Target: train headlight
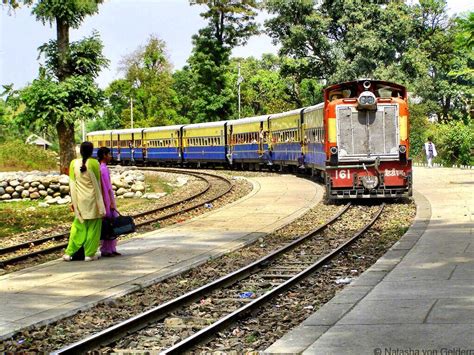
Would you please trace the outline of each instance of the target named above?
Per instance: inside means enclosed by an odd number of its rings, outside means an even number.
[[[330,153],[333,155],[337,154],[338,150],[339,149],[335,146],[334,146],[330,148]]]
[[[369,190],[375,189],[378,185],[379,181],[377,176],[366,175],[361,177],[362,183],[365,188]]]
[[[407,150],[405,145],[400,145],[399,148],[399,152],[403,154],[405,154]]]
[[[360,95],[358,99],[358,109],[367,110],[376,110],[376,98],[374,94],[369,91],[365,91],[360,94]]]

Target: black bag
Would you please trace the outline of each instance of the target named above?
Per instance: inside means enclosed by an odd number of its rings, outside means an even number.
[[[119,216],[112,218],[103,218],[101,237],[102,240],[115,240],[118,236],[135,232],[136,230],[135,224],[132,217],[128,216],[122,216],[119,212]]]

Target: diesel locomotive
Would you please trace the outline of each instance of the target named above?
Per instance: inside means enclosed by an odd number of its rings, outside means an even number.
[[[114,160],[126,164],[134,163],[158,165],[163,164],[173,164],[185,166],[206,166],[225,165],[233,168],[258,169],[264,166],[274,169],[293,168],[323,177],[326,185],[328,199],[367,198],[390,198],[412,196],[412,163],[409,157],[409,117],[407,92],[404,86],[385,81],[373,80],[357,80],[329,86],[324,89],[324,102],[316,105],[281,113],[224,121],[194,124],[91,132],[87,138],[97,147],[106,146],[111,149]]]

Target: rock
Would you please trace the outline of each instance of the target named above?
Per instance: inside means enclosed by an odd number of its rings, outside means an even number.
[[[22,193],[23,189],[24,190],[26,189],[21,185],[19,185],[15,187],[15,191],[19,193]]]
[[[30,193],[26,190],[25,190],[21,192],[21,196],[22,198],[26,198],[30,197]]]
[[[120,196],[126,193],[127,191],[127,190],[123,188],[119,188],[116,193],[119,197]]]
[[[45,197],[45,201],[49,201],[49,200],[53,199],[53,197],[49,195],[48,195]]]
[[[3,200],[8,200],[12,198],[10,195],[11,194],[2,194],[4,195],[0,196],[0,199]]]
[[[5,188],[8,186],[8,182],[6,181],[1,181],[0,183],[0,187]]]
[[[60,187],[60,184],[58,183],[51,183],[49,187],[51,189],[55,191],[59,191]]]
[[[131,190],[134,192],[141,191],[141,192],[145,191],[145,185],[142,183],[138,182],[136,183],[131,186]]]
[[[9,186],[8,185],[5,189],[6,193],[10,194],[16,191],[15,190],[13,187]]]
[[[123,197],[126,198],[132,198],[136,195],[132,192],[127,192],[123,194]]]
[[[58,199],[59,198],[52,198],[44,201],[46,201],[46,203],[48,203],[50,205],[57,203]]]
[[[6,192],[4,188],[0,186],[0,196],[5,194]]]
[[[42,185],[46,187],[44,188],[48,188],[50,184],[51,183],[50,178],[46,177],[44,177],[40,179],[41,186]]]
[[[62,205],[67,204],[71,201],[70,200],[66,198],[61,198],[63,199],[58,199],[57,202],[57,204]]]
[[[40,190],[39,193],[40,196],[43,197],[49,197],[46,191],[44,190]]]
[[[54,194],[54,190],[50,189],[52,188],[47,188],[47,191],[48,195],[53,195]]]
[[[136,191],[134,195],[135,198],[141,198],[143,194],[142,192],[138,191]]]
[[[158,199],[166,195],[166,193],[149,193],[146,198],[149,199]]]
[[[29,189],[30,188],[30,184],[27,182],[28,183],[24,183],[23,186],[25,189]]]
[[[59,184],[62,185],[69,185],[69,178],[68,176],[63,174],[63,175],[60,176],[59,180]]]
[[[41,202],[37,205],[40,207],[44,207],[42,208],[46,207],[49,207],[49,204],[45,202]]]
[[[20,194],[19,193],[15,191],[15,192],[12,193],[11,196],[13,199],[16,199],[20,197]]]
[[[54,192],[53,194],[53,198],[56,197],[61,197],[61,193],[59,192]]]
[[[136,180],[140,182],[144,182],[145,181],[145,177],[144,175],[140,175],[136,177]]]
[[[70,189],[68,185],[67,186],[65,185],[61,185],[59,189],[59,190],[62,196],[63,195],[69,194]]]
[[[36,187],[39,188],[40,184],[40,182],[36,181],[32,181],[34,182],[31,182],[30,186],[32,187]],[[44,185],[43,188],[44,190]]]
[[[132,176],[127,176],[124,178],[124,182],[128,184],[129,185],[133,184],[134,180],[134,177]]]
[[[9,182],[9,185],[13,187],[15,187],[19,185],[21,183],[17,180],[13,180]]]
[[[112,188],[115,192],[117,190],[117,186],[113,185],[112,184]]]
[[[120,177],[115,177],[111,178],[111,180],[112,184],[118,188],[125,187],[126,184],[122,181]]]
[[[32,199],[36,199],[40,198],[40,194],[37,192],[33,192],[30,194],[30,198]]]
[[[46,187],[44,185],[40,184],[37,186],[39,190],[46,190]]]

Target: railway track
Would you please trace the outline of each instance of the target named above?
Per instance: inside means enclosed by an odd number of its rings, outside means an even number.
[[[165,220],[190,211],[196,209],[214,201],[228,193],[232,188],[232,182],[226,178],[221,176],[209,173],[177,169],[149,168],[140,168],[141,170],[184,174],[195,177],[205,182],[204,188],[188,197],[179,200],[150,210],[132,215],[138,228]],[[18,263],[27,259],[52,253],[58,251],[67,247],[67,243],[57,243],[68,238],[70,232],[66,232],[14,245],[0,249],[0,268]],[[20,253],[23,250],[35,248],[44,244],[54,244],[48,247],[24,253]],[[8,254],[16,254],[9,258]]]
[[[370,209],[364,219],[365,227],[347,233],[336,242],[323,237],[324,233],[333,228],[336,223],[343,223],[343,216],[351,209],[348,203],[336,215],[324,224],[292,242],[264,257],[242,268],[208,284],[113,326],[55,352],[57,354],[80,353],[97,349],[109,351],[108,345],[116,344],[115,348],[127,347],[127,338],[132,337],[139,332],[145,332],[148,328],[157,330],[160,335],[155,337],[167,340],[169,345],[160,348],[165,353],[181,353],[212,337],[238,320],[257,310],[264,304],[312,274],[337,255],[342,253],[370,228],[380,215],[384,207],[382,204],[374,214]],[[206,314],[206,299],[212,299],[212,303],[219,306],[213,308],[213,316],[202,321],[194,317],[196,309]],[[250,288],[254,291],[251,296],[241,292]],[[173,323],[178,323],[178,326],[173,328]]]

